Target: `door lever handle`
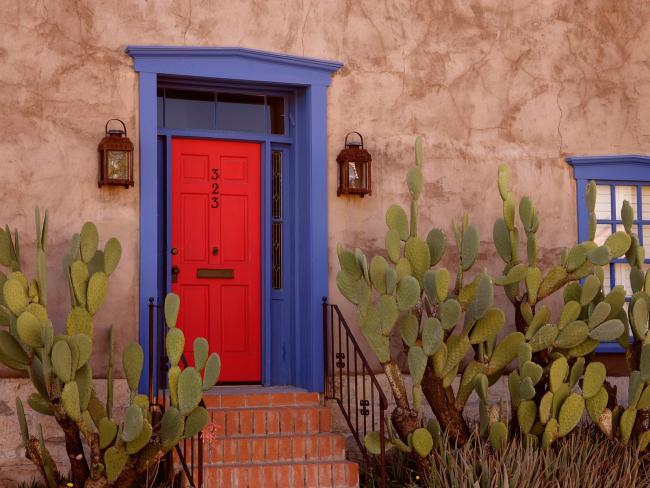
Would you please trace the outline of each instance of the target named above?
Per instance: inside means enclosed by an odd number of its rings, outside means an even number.
[[[172,283],[176,283],[180,272],[180,268],[179,267],[174,265],[171,269],[172,280]]]

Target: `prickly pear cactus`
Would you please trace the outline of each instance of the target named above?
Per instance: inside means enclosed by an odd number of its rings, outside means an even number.
[[[47,287],[45,254],[47,247],[48,213],[42,221],[37,209],[36,216],[37,279],[31,281],[21,272],[18,234],[0,229],[0,264],[11,270],[6,274],[0,271],[0,362],[11,368],[28,373],[36,390],[26,402],[35,412],[54,417],[65,432],[66,439],[78,439],[89,448],[83,451],[77,441],[67,446],[71,461],[71,475],[76,486],[124,486],[133,484],[142,476],[149,476],[161,457],[183,439],[193,437],[208,423],[208,412],[200,404],[203,392],[216,385],[220,372],[220,359],[216,353],[210,354],[206,339],[196,339],[194,346],[198,367],[179,368],[184,342],[183,332],[175,327],[179,306],[179,297],[170,293],[166,298],[165,313],[169,331],[167,347],[173,371],[179,371],[177,381],[172,381],[172,406],[161,416],[158,406],[150,405],[148,396],[137,393],[145,357],[142,348],[138,343],[127,344],[122,355],[122,365],[130,392],[129,404],[122,419],[113,417],[114,340],[112,326],[109,333],[108,384],[106,402],[100,400],[94,388],[90,362],[95,338],[93,322],[108,293],[110,277],[118,266],[122,252],[118,239],[110,238],[101,251],[99,234],[95,225],[89,222],[74,236],[71,251],[63,260],[72,302],[63,334],[57,334],[47,312]],[[17,399],[17,409],[23,442],[29,458],[37,464],[49,488],[63,485],[63,478],[48,452],[41,434],[38,438],[29,435],[22,402]]]
[[[555,264],[545,269],[540,264],[538,245],[541,216],[530,197],[516,198],[510,187],[510,174],[506,165],[498,168],[497,180],[503,215],[494,224],[492,235],[497,255],[505,264],[499,276],[491,277],[486,271],[474,270],[479,256],[479,234],[466,215],[452,226],[455,249],[455,275],[440,264],[449,245],[443,231],[433,228],[422,238],[418,233],[419,200],[423,197],[422,172],[422,140],[416,139],[416,164],[407,174],[406,182],[410,198],[410,213],[395,203],[386,209],[385,252],[368,259],[361,249],[336,248],[340,266],[336,279],[339,292],[357,308],[357,324],[388,377],[396,405],[383,447],[397,448],[420,455],[426,451],[418,440],[424,437],[419,411],[424,398],[435,414],[440,429],[462,445],[470,429],[462,413],[470,396],[476,393],[479,399],[480,431],[495,449],[501,448],[512,434],[522,435],[532,445],[548,448],[558,439],[569,434],[587,415],[610,437],[627,442],[636,435],[645,448],[650,437],[639,419],[650,416],[650,347],[649,326],[650,304],[650,274],[642,272],[644,250],[634,232],[634,211],[626,201],[621,210],[623,229],[596,243],[596,185],[591,181],[585,191],[590,226],[586,240],[564,250]],[[616,341],[625,348],[630,371],[630,393],[626,408],[616,404],[615,391],[607,384],[605,366],[592,358],[598,343]],[[626,292],[621,286],[608,290],[603,267],[624,255],[631,266],[630,280],[633,294],[626,312]],[[506,377],[510,394],[510,419],[504,412],[503,405],[490,404],[489,387],[501,377]],[[397,363],[401,351],[390,348],[392,335],[400,336],[413,388],[409,393]],[[514,324],[506,324],[506,313],[494,304],[495,286],[501,289],[514,308]],[[369,452],[377,452],[381,443],[377,432],[365,438]],[[555,294],[561,294],[563,303],[560,309],[551,309],[544,300]]]

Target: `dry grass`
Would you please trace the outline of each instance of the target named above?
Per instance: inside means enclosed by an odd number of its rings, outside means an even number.
[[[526,446],[518,439],[514,439],[501,452],[494,452],[486,442],[473,435],[469,443],[462,448],[454,448],[446,438],[435,451],[433,466],[427,483],[423,482],[413,469],[407,456],[392,452],[389,458],[387,472],[390,487],[483,488],[615,488],[650,487],[650,459],[645,455],[640,455],[634,446],[625,447],[614,443],[588,428],[580,428],[566,438],[560,440],[549,450]],[[380,486],[377,477],[369,472],[363,487]]]

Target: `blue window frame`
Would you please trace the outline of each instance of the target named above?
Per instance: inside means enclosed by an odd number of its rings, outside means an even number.
[[[597,225],[595,241],[601,245],[609,234],[623,228],[620,213],[622,202],[627,199],[635,210],[635,221],[634,230],[640,242],[646,249],[646,256],[650,258],[650,182],[650,157],[635,155],[590,156],[568,157],[567,161],[573,168],[576,183],[578,222],[578,240],[582,241],[588,238],[588,212],[585,202],[585,189],[590,180],[594,180],[597,185],[597,194],[596,211]],[[604,287],[606,292],[617,285],[623,285],[629,297],[631,290],[629,283],[629,266],[624,258],[613,260],[605,270],[605,280]],[[624,352],[619,344],[613,342],[602,344],[598,347],[597,352],[610,353]],[[650,264],[650,259],[646,259],[644,264]]]

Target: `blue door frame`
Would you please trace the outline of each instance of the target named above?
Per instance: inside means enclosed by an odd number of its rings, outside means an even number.
[[[148,355],[148,297],[161,297],[161,283],[168,282],[161,264],[167,253],[165,240],[160,238],[167,230],[162,205],[166,190],[165,169],[158,155],[163,143],[158,139],[157,108],[158,77],[202,78],[212,80],[293,88],[295,95],[295,112],[298,123],[295,128],[293,186],[299,189],[292,200],[293,248],[289,247],[293,255],[291,273],[288,279],[292,281],[293,291],[290,302],[294,318],[294,339],[287,344],[290,350],[281,353],[292,358],[291,367],[281,371],[273,371],[271,348],[279,347],[268,326],[263,331],[263,380],[266,385],[282,383],[295,385],[313,391],[323,391],[323,348],[321,298],[328,293],[327,174],[327,90],[332,74],[341,67],[341,63],[239,48],[129,46],[125,51],[134,59],[134,68],[139,74],[140,180],[140,293],[139,340]],[[270,325],[270,307],[266,307],[267,318],[262,322]],[[148,378],[146,361],[143,382]],[[263,283],[271,283],[267,276],[263,276]]]

